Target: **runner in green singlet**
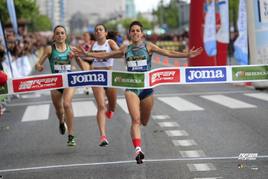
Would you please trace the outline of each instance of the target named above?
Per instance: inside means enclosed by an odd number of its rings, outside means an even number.
[[[39,60],[36,64],[35,67],[37,71],[41,71],[45,68],[43,65],[46,59],[49,59],[52,74],[53,73],[63,73],[68,72],[72,70],[71,60],[70,59],[73,55],[70,46],[66,42],[67,34],[64,26],[59,25],[54,28],[54,32],[53,37],[54,42],[51,46],[47,46]],[[60,134],[64,135],[66,131],[66,123],[67,125],[68,136],[67,145],[70,146],[75,146],[76,144],[73,128],[73,116],[72,99],[75,93],[75,88],[67,88],[61,89],[51,90],[51,98],[56,111],[56,114],[59,121],[59,128]]]

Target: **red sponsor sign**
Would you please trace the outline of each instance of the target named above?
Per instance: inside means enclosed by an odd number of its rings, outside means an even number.
[[[175,70],[175,68],[173,69],[166,69],[156,70],[149,73],[149,80],[150,86],[153,86],[164,83],[179,83],[180,81],[180,71],[177,67]]]
[[[34,77],[20,79],[16,79],[12,80],[14,93],[15,92],[27,92],[41,90],[55,88],[62,88],[63,86],[63,79],[61,75],[48,75],[50,76]]]

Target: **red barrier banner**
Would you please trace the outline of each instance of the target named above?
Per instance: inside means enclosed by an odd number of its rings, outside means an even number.
[[[12,81],[13,87],[13,91],[16,92],[27,92],[41,90],[57,88],[62,88],[63,86],[63,79],[62,75],[50,75],[48,76],[34,77],[19,79],[15,79]]]

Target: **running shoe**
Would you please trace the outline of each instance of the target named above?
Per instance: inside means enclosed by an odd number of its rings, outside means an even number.
[[[106,113],[105,113],[107,118],[110,119],[112,119],[114,112],[110,111],[106,111]]]
[[[69,146],[76,146],[75,137],[72,135],[68,135],[68,139],[67,144]]]
[[[66,124],[63,122],[64,123],[60,123],[59,126],[59,131],[61,135],[64,135],[66,131]]]
[[[99,144],[99,146],[104,147],[108,145],[109,143],[106,136],[101,136]]]
[[[140,147],[137,147],[135,152],[136,156],[135,158],[137,162],[137,164],[142,164],[143,162],[144,157],[145,157],[143,153],[144,152],[142,152]]]

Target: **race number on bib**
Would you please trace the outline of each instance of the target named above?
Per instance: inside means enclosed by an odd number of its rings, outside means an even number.
[[[67,72],[71,71],[71,65],[54,65],[54,70],[59,73]]]
[[[147,65],[148,67],[147,62],[147,60],[136,60],[132,61],[128,61],[127,63],[128,69],[130,71],[147,71]]]

